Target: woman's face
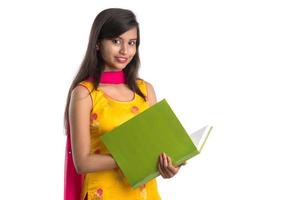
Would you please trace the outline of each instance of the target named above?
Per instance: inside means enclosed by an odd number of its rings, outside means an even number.
[[[121,35],[115,38],[109,39],[103,39],[98,46],[100,50],[100,53],[102,57],[105,62],[105,71],[116,71],[124,69],[134,56],[136,52],[137,31],[136,27],[127,31]]]

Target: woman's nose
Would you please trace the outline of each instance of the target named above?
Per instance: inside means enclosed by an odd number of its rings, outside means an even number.
[[[126,53],[127,55],[128,49],[127,44],[122,43],[120,51],[120,53],[125,55]]]

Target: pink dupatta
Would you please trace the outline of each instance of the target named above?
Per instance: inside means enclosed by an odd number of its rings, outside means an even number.
[[[68,122],[67,138],[66,143],[65,158],[65,162],[64,181],[64,200],[80,200],[81,190],[83,182],[84,176],[77,173],[74,164],[72,156],[72,152],[70,134],[70,127]]]

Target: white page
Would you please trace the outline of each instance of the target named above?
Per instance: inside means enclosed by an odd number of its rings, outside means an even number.
[[[194,132],[190,135],[190,137],[197,149],[200,151],[201,148],[208,136],[212,128],[213,127],[208,125],[206,126],[205,126]]]

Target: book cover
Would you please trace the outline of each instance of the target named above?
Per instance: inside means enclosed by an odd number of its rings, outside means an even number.
[[[159,175],[159,173],[157,165],[160,153],[164,152],[171,157],[174,165],[178,165],[191,158],[199,153],[211,130],[211,127],[207,131],[207,127],[196,132],[196,138],[194,139],[190,137],[165,99],[155,104],[124,123],[100,137],[102,141],[106,146],[126,178],[129,184],[134,188],[144,184]],[[196,146],[195,139],[198,140],[199,147]]]

